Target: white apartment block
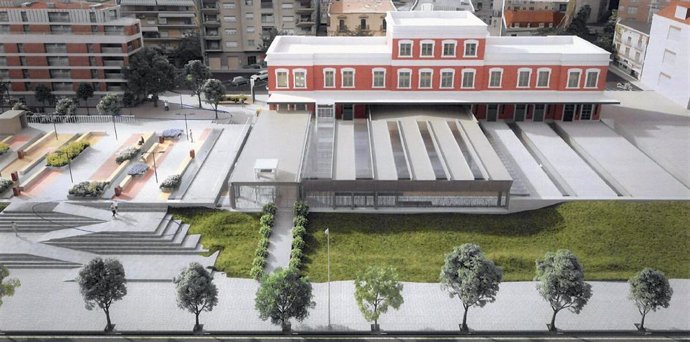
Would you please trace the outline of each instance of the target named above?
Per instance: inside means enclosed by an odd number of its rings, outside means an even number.
[[[645,65],[641,79],[643,83],[684,108],[690,109],[690,0],[666,7],[653,16],[649,43],[645,60]]]
[[[283,35],[305,35],[314,36],[319,22],[318,0],[201,0],[203,47],[206,61],[212,71],[223,71],[239,69],[244,66],[262,63],[271,38],[274,34]]]
[[[642,74],[650,33],[651,24],[649,23],[626,19],[617,22],[616,29],[614,36],[614,44],[616,64],[622,69],[626,71],[632,76],[639,79],[640,75]]]

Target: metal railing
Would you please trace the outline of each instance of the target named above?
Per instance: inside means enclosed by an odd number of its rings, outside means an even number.
[[[48,115],[34,114],[36,115],[27,116],[27,121],[30,123],[108,123],[112,122],[123,123],[131,123],[137,121],[134,115],[119,115],[115,116],[107,115],[75,115],[67,116],[63,115],[47,114]]]

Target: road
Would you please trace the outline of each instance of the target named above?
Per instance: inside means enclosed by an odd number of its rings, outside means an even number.
[[[554,335],[546,333],[524,334],[515,335],[509,334],[479,335],[431,334],[425,336],[420,334],[388,335],[350,335],[346,334],[330,335],[249,335],[213,335],[193,336],[189,334],[183,335],[115,335],[63,335],[19,336],[0,336],[0,342],[5,341],[21,342],[26,341],[62,341],[66,342],[77,341],[111,341],[116,342],[173,341],[177,342],[212,341],[241,341],[248,340],[260,342],[269,341],[366,341],[386,342],[391,341],[449,341],[533,341],[556,342],[581,341],[643,341],[647,342],[690,341],[689,332],[678,332],[643,335],[635,333],[593,333],[564,334]]]

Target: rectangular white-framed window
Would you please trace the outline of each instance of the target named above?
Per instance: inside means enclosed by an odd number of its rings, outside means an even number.
[[[501,68],[491,68],[489,71],[489,82],[488,87],[491,88],[500,88],[502,83],[502,77],[503,69]]]
[[[323,70],[324,76],[324,88],[335,88],[335,69],[333,68],[327,68]]]
[[[474,88],[475,73],[475,69],[464,69],[462,72],[462,81],[461,88],[468,89]]]
[[[351,68],[346,68],[341,70],[341,81],[342,79],[341,87],[344,88],[354,88],[355,86],[355,70]]]
[[[225,2],[223,3],[222,4],[222,8],[225,9],[234,9],[236,6],[235,2]]]
[[[537,82],[536,87],[539,88],[548,88],[550,83],[550,79],[551,69],[549,68],[539,68],[537,71]]]
[[[385,75],[386,69],[384,68],[374,68],[372,71],[372,88],[385,88]]]
[[[456,46],[457,44],[455,40],[445,40],[443,41],[442,42],[443,46],[442,57],[455,57],[456,55]]]
[[[452,69],[441,69],[440,88],[445,89],[449,89],[453,88],[454,84],[454,70]]]
[[[518,69],[518,73],[517,88],[529,88],[531,75],[531,69],[527,68],[520,68],[522,69]]]
[[[432,88],[433,74],[433,70],[431,69],[420,69],[419,72],[419,83],[418,87],[421,89],[428,89]]]
[[[237,20],[238,19],[234,16],[224,16],[224,21],[227,22],[236,22]]]
[[[583,104],[582,106],[581,104],[580,120],[591,120],[594,110],[594,105],[592,104]]]
[[[276,88],[282,89],[289,88],[288,78],[289,70],[287,69],[276,69],[275,74],[276,72]]]
[[[397,88],[403,89],[407,89],[411,88],[411,70],[409,69],[401,69],[397,71],[397,80],[398,78],[397,84]]]
[[[303,89],[307,87],[306,76],[307,72],[306,69],[294,69],[293,72],[293,87],[295,88],[299,88]]]
[[[568,74],[566,88],[578,88],[579,86],[581,71],[581,69],[568,69]]]
[[[464,57],[477,57],[478,44],[478,40],[466,40],[464,43]]]
[[[412,57],[413,43],[412,41],[408,40],[402,40],[398,42],[398,57]]]
[[[434,41],[432,40],[422,40],[420,43],[420,57],[430,58],[434,57]]]
[[[599,77],[599,72],[601,72],[597,69],[587,69],[586,71],[585,88],[587,88],[592,89],[597,88]]]
[[[662,64],[673,65],[675,64],[676,57],[676,53],[665,48],[662,59]]]

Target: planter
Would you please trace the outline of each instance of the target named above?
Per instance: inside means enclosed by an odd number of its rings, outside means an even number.
[[[160,190],[165,193],[169,193],[173,192],[176,188],[174,187],[161,187]]]
[[[11,178],[13,182],[18,182],[19,180],[19,176],[17,171],[15,171],[11,173]]]
[[[116,186],[114,189],[115,196],[119,197],[120,195],[121,197],[122,192],[122,188],[120,186]]]
[[[13,195],[15,196],[19,196],[21,193],[21,189],[18,187],[14,187],[12,188],[13,190]]]
[[[107,335],[107,333],[112,333],[114,330],[116,325],[114,324],[109,324],[111,325],[106,325],[104,329],[104,331]]]
[[[194,159],[195,157],[195,150],[193,149],[192,148],[189,152],[189,154],[190,158]]]
[[[379,324],[371,324],[370,327],[371,327],[371,331],[374,332],[380,332],[380,328]]]
[[[162,144],[165,142],[165,138],[161,136],[158,137],[158,141],[161,145]]]
[[[202,335],[203,333],[203,324],[195,324],[192,331],[194,335]]]
[[[287,322],[282,324],[281,323],[281,328],[283,333],[287,333],[291,332],[291,323]]]

